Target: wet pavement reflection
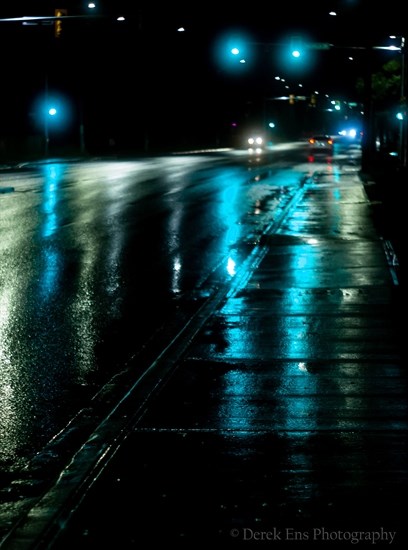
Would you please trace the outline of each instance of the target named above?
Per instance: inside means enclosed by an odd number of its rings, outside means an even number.
[[[286,203],[299,185],[301,173],[291,169],[258,168],[249,171],[245,163],[217,162],[216,158],[197,155],[181,155],[134,161],[46,162],[0,173],[14,191],[1,194],[0,238],[0,488],[7,492],[7,482],[69,425],[79,412],[88,407],[103,385],[128,367],[136,374],[144,371],[142,361],[135,361],[157,334],[170,328],[177,334],[180,311],[187,317],[220,285],[233,279],[248,251],[240,243],[245,240],[253,247],[273,218],[275,209]]]
[[[402,360],[397,317],[399,294],[384,254],[383,245],[372,224],[369,207],[356,173],[324,173],[308,184],[296,206],[290,210],[278,230],[266,238],[267,251],[260,264],[211,316],[123,442],[58,539],[65,544],[79,543],[95,548],[104,541],[125,548],[150,548],[157,543],[177,542],[191,548],[204,543],[221,543],[223,548],[258,547],[263,543],[285,548],[379,544],[402,548],[407,543],[405,498],[407,490],[408,427],[407,374]]]

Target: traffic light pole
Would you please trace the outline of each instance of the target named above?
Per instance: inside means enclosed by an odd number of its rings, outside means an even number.
[[[372,82],[372,58],[374,50],[379,50],[396,49],[390,47],[370,46],[341,46],[339,48],[355,50],[364,50],[365,54],[364,73],[363,79],[364,85],[364,96],[363,100],[364,108],[364,129],[362,141],[362,171],[369,171],[372,166],[376,148],[375,143],[375,115]],[[400,144],[399,149],[400,164],[402,168],[406,169],[407,163],[407,112],[406,108],[407,104],[406,99],[406,57],[405,38],[401,37],[401,101],[404,111],[400,129]]]
[[[400,151],[401,167],[406,170],[407,166],[407,150],[408,146],[407,139],[407,126],[408,122],[406,90],[407,78],[406,74],[407,52],[405,44],[405,37],[401,37],[401,105],[403,110],[400,131]]]

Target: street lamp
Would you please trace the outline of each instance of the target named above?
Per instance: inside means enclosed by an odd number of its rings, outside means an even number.
[[[407,168],[407,124],[406,91],[406,52],[405,37],[401,37],[401,103],[403,107],[404,111],[403,118],[401,122],[400,135],[400,161],[403,168]]]
[[[380,46],[371,45],[354,46],[327,44],[314,44],[315,49],[332,49],[330,48],[359,51],[363,52],[365,57],[364,62],[363,88],[364,90],[364,109],[365,129],[363,134],[362,147],[362,165],[363,169],[370,169],[371,162],[375,148],[373,90],[372,85],[373,69],[372,67],[374,51],[394,51],[401,52],[402,56],[401,67],[401,102],[406,110],[406,104],[405,91],[406,87],[405,62],[405,39],[401,36],[401,46],[394,45]],[[400,134],[400,161],[402,167],[406,167],[407,147],[407,122],[406,117],[401,121]],[[398,37],[392,36],[393,40]],[[354,58],[349,57],[350,61]]]
[[[50,117],[55,117],[57,114],[57,109],[54,107],[50,107],[46,105],[45,109],[44,124],[45,149],[44,154],[45,152],[45,157],[47,157],[49,152],[49,121]]]
[[[401,52],[401,72],[400,77],[401,81],[400,90],[400,103],[402,111],[397,116],[398,120],[400,120],[399,145],[399,150],[398,154],[401,168],[406,168],[407,164],[407,133],[406,92],[406,55],[405,36],[400,37],[400,45],[398,46],[394,44],[387,46],[377,46],[372,49],[384,50]],[[394,35],[389,37],[394,40],[398,38],[398,37]]]

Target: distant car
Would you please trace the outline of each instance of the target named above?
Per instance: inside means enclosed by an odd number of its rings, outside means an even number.
[[[252,155],[255,154],[255,155],[259,155],[263,153],[264,152],[265,144],[265,139],[262,135],[258,134],[253,134],[247,139],[247,143],[248,153]]]
[[[357,141],[361,140],[362,136],[362,131],[358,131],[358,129],[356,128],[348,128],[342,130],[338,132],[340,137],[341,136],[351,141]]]
[[[314,153],[332,153],[334,145],[332,136],[327,135],[317,135],[309,138],[308,143],[309,141],[309,146],[310,150]]]

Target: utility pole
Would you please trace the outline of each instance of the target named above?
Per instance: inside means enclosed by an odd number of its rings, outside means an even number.
[[[406,89],[407,81],[406,71],[407,57],[407,52],[405,42],[405,37],[401,37],[401,98],[400,100],[402,109],[402,113],[403,117],[401,121],[400,134],[400,150],[401,168],[406,169],[407,167],[407,150],[408,146],[407,139],[407,123],[408,125],[407,106]]]

